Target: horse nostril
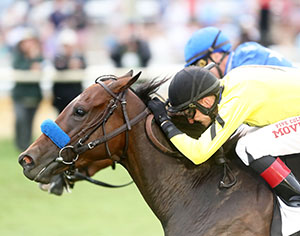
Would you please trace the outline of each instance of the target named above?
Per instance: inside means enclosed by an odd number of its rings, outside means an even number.
[[[30,156],[26,155],[22,155],[21,157],[20,155],[19,161],[20,165],[24,167],[26,167],[33,166],[34,164],[33,160]]]
[[[28,157],[29,156],[25,156],[23,159],[23,161],[27,164],[31,164],[32,162],[32,158]]]

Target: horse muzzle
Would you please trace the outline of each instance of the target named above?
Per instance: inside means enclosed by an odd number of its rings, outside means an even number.
[[[52,177],[57,171],[59,167],[59,163],[58,163],[54,160],[53,160],[49,162],[45,165],[37,165],[34,160],[34,159],[31,155],[24,153],[19,156],[19,163],[23,168],[23,172],[26,177],[31,180],[34,181],[42,183],[49,183]]]

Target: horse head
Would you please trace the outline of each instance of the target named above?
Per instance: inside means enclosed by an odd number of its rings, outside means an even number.
[[[127,130],[130,129],[130,118],[136,116],[136,112],[132,111],[127,111],[126,104],[126,100],[131,98],[126,96],[127,90],[138,78],[140,74],[133,76],[133,70],[124,75],[120,77],[112,76],[102,76],[96,79],[95,83],[85,90],[67,106],[54,122],[48,124],[47,130],[19,156],[19,162],[23,168],[24,175],[31,180],[43,183],[49,183],[53,176],[66,171],[70,171],[76,169],[89,168],[93,164],[105,159],[106,166],[113,164],[113,160],[119,160],[124,153],[122,151],[127,144],[125,143]],[[68,140],[66,144],[61,145],[54,140],[61,134],[66,136]],[[119,133],[111,133],[119,127],[124,127]],[[142,101],[135,107],[145,107]],[[96,170],[89,170],[94,174]]]

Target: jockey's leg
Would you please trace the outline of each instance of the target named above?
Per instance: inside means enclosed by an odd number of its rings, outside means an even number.
[[[274,124],[253,131],[248,133],[238,141],[236,148],[237,153],[244,163],[252,168],[262,176],[274,190],[275,193],[289,206],[300,206],[300,184],[291,171],[281,160],[278,156],[284,156],[297,153],[300,153],[300,117],[292,117]]]
[[[260,174],[266,181],[274,191],[276,195],[278,195],[287,205],[292,206],[300,207],[300,185],[298,181],[292,173],[290,169],[283,163],[279,157],[276,158],[272,156],[266,156],[259,159],[250,162],[250,167]]]

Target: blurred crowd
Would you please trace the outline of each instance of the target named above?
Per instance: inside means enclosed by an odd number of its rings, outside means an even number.
[[[274,48],[292,61],[300,61],[300,1],[294,0],[122,0],[1,0],[0,5],[0,67],[5,68],[9,67],[15,70],[15,82],[12,92],[12,96],[16,116],[15,129],[16,133],[15,137],[18,148],[23,151],[31,141],[32,122],[43,95],[37,79],[41,77],[44,68],[49,66],[60,72],[52,86],[52,103],[59,113],[67,104],[82,91],[82,71],[91,65],[107,65],[130,68],[168,65],[173,64],[184,64],[184,46],[193,32],[200,28],[208,26],[216,26],[230,38],[234,47],[245,41],[256,41],[267,47]],[[65,77],[71,77],[73,81],[66,81]],[[67,74],[73,71],[77,73]]]
[[[119,67],[142,66],[178,63],[183,63],[183,47],[192,32],[199,28],[211,25],[219,28],[229,36],[235,45],[248,40],[259,41],[265,46],[276,47],[285,50],[285,54],[293,60],[299,60],[300,40],[300,2],[296,0],[174,0],[31,0],[24,1],[19,0],[2,0],[0,4],[1,15],[0,20],[0,66],[8,66],[12,48],[21,40],[23,27],[29,27],[34,29],[41,43],[43,56],[47,62],[52,62],[62,40],[68,40],[59,36],[63,30],[73,30],[76,34],[76,40],[70,39],[76,45],[76,49],[85,54],[88,64],[109,64]]]

